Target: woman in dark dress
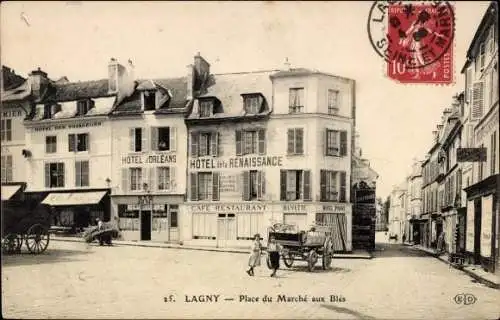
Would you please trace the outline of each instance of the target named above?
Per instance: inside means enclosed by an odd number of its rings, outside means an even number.
[[[274,236],[271,236],[268,245],[267,249],[269,256],[271,268],[273,271],[271,275],[269,276],[273,277],[276,276],[276,272],[279,268],[279,263],[281,247],[276,241]]]

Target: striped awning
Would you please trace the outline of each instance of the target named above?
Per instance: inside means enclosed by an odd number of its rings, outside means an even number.
[[[19,185],[7,185],[5,186],[1,186],[1,200],[4,201],[8,200],[22,187]]]
[[[67,193],[51,193],[41,202],[44,204],[54,206],[63,206],[80,205],[95,204],[99,203],[106,193],[106,191],[98,191],[96,192],[89,192]]]

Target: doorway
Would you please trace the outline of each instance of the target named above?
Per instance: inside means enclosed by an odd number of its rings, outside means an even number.
[[[223,247],[227,246],[227,242],[232,240],[236,240],[237,231],[236,228],[236,221],[235,214],[219,214],[217,222],[217,247]]]
[[[140,216],[141,222],[141,230],[140,232],[141,236],[141,240],[151,240],[151,211],[142,211]]]
[[[474,263],[479,265],[480,261],[480,257],[481,235],[481,216],[482,218],[481,198],[479,198],[474,200]]]

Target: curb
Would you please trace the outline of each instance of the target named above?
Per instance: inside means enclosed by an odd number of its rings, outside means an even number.
[[[498,283],[493,282],[473,272],[462,267],[451,264],[448,260],[442,258],[436,254],[414,247],[414,248],[431,256],[448,265],[453,268],[463,272],[469,276],[473,278],[482,284],[488,287],[499,290],[500,288],[500,284]]]
[[[249,254],[249,250],[236,249],[226,248],[228,249],[223,249],[207,247],[202,247],[180,246],[172,245],[161,243],[151,243],[147,244],[137,243],[121,243],[115,240],[112,245],[119,246],[131,246],[153,248],[179,249],[181,250],[204,251],[227,253]],[[373,255],[369,253],[366,257],[361,255],[352,256],[341,254],[334,254],[334,259],[372,259]],[[51,241],[74,242],[84,242],[80,239],[70,238],[52,238]]]

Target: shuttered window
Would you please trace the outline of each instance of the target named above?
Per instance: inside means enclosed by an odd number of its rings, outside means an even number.
[[[265,175],[264,171],[259,171],[253,170],[251,171],[246,171],[242,172],[242,198],[244,201],[257,200],[262,200],[265,193]]]
[[[154,151],[176,151],[177,132],[176,127],[151,127],[151,149]]]
[[[84,187],[89,186],[89,161],[76,161],[75,164],[75,186],[78,187]]]
[[[266,153],[266,133],[265,129],[253,129],[249,130],[235,130],[236,155],[258,154],[262,155]]]
[[[64,163],[46,163],[45,166],[45,186],[48,188],[60,187],[64,187],[65,177]]]
[[[130,190],[133,191],[138,191],[142,190],[143,180],[143,172],[142,168],[129,168],[130,172]]]
[[[13,168],[12,155],[2,155],[1,158],[1,182],[12,182],[13,180]]]
[[[46,136],[46,153],[56,153],[57,151],[57,136]]]
[[[162,191],[168,191],[172,189],[172,183],[171,174],[174,168],[175,167],[158,167],[156,168],[157,172],[157,181],[156,186],[157,184],[157,190]]]
[[[215,157],[219,156],[219,132],[192,132],[191,137],[190,148],[192,157],[211,156]]]
[[[140,152],[147,151],[147,141],[146,132],[145,128],[131,128],[129,131],[130,151],[133,152]]]
[[[311,176],[309,170],[280,170],[280,199],[288,201],[303,200],[307,201],[311,199]]]
[[[304,132],[303,128],[292,128],[287,130],[287,153],[290,155],[300,155],[304,154]]]
[[[190,197],[191,201],[209,201],[211,200],[216,201],[220,200],[220,172],[195,172],[190,174]]]
[[[472,115],[471,115],[473,119],[478,119],[482,117],[483,116],[484,108],[484,83],[482,82],[477,82],[473,84],[472,95]]]

